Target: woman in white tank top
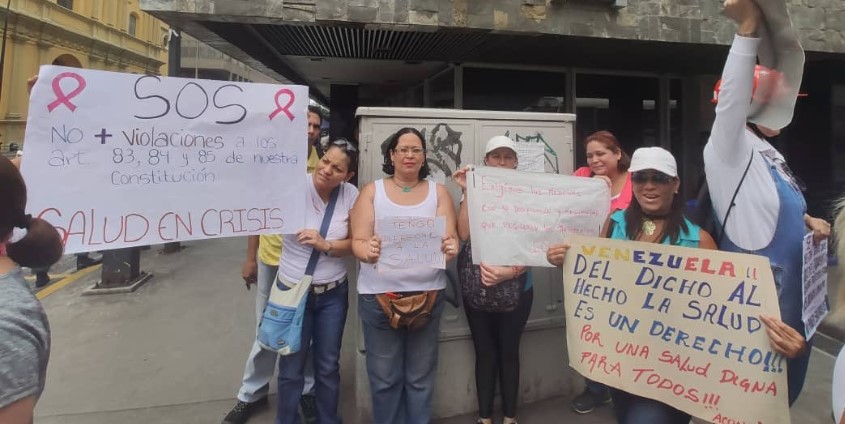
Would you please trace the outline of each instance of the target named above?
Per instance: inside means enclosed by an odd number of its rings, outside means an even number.
[[[443,308],[442,296],[432,296],[435,300],[427,323],[415,329],[394,328],[376,299],[377,295],[387,294],[393,300],[425,292],[438,292],[445,288],[447,278],[443,269],[421,268],[380,271],[377,267],[381,251],[381,241],[374,231],[376,219],[403,216],[426,217],[445,216],[446,224],[440,248],[449,262],[458,252],[455,213],[451,197],[444,186],[425,180],[429,173],[425,152],[426,147],[424,137],[414,128],[403,128],[392,136],[384,153],[383,172],[390,176],[366,185],[362,190],[350,214],[350,228],[353,240],[353,253],[362,262],[357,283],[359,295],[359,314],[362,318],[369,379],[372,397],[373,422],[377,424],[428,424],[431,420],[430,407],[435,385],[440,319]]]

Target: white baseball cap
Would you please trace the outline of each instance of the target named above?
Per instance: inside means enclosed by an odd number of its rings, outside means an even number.
[[[649,169],[653,169],[673,177],[677,177],[677,165],[674,156],[668,151],[659,147],[644,147],[638,149],[633,153],[628,171],[635,172]]]
[[[499,148],[505,147],[511,149],[516,155],[515,145],[513,141],[509,138],[505,136],[501,135],[491,138],[487,143],[485,149],[485,156],[491,152]]]

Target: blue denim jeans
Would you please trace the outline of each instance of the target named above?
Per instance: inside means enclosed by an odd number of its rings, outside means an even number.
[[[414,331],[402,329],[398,330],[391,328],[387,318],[373,295],[365,294],[359,295],[359,314],[362,320],[366,354],[366,362],[372,399],[373,424],[427,424],[431,422],[431,403],[435,387],[438,353],[438,338],[440,331],[440,320],[444,307],[442,290],[433,309],[431,319],[424,327]]]
[[[585,382],[587,390],[592,394],[600,397],[604,398],[609,389],[606,385],[594,381],[587,378],[585,378]]]
[[[610,388],[618,424],[689,424],[691,416],[668,405],[652,399],[641,397],[621,390]]]
[[[339,287],[319,295],[309,293],[307,301],[302,331],[302,346],[311,345],[310,351],[313,356],[313,362],[316,384],[315,391],[317,411],[317,422],[323,424],[338,424],[342,422],[338,412],[340,385],[339,363],[343,332],[348,308],[348,282]],[[294,354],[279,357],[278,390],[278,399],[276,424],[299,424],[298,410],[300,395],[303,389],[305,368],[308,351],[304,349]]]

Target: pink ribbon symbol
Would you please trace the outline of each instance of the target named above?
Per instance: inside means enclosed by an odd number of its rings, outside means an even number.
[[[56,99],[47,106],[49,112],[52,112],[54,109],[63,104],[73,112],[77,106],[70,102],[71,99],[81,93],[86,86],[86,82],[84,78],[76,73],[68,72],[64,72],[55,77],[52,82],[52,88],[55,95],[56,95]],[[67,95],[61,90],[60,81],[65,78],[71,78],[76,80],[78,84],[76,88]]]
[[[294,115],[288,110],[293,104],[295,100],[295,95],[291,89],[283,88],[278,91],[275,95],[275,103],[277,107],[269,116],[270,120],[274,119],[275,116],[282,112],[292,121],[294,120]],[[288,96],[288,102],[283,107],[280,103],[280,98],[283,94]]]

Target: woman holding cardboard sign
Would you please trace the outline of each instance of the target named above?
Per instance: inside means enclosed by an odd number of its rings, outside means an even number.
[[[443,309],[443,298],[440,294],[447,282],[445,270],[425,267],[380,270],[376,268],[381,252],[381,240],[375,233],[375,221],[392,217],[445,217],[445,230],[439,247],[448,262],[459,252],[455,230],[455,213],[451,197],[444,186],[425,180],[429,173],[426,157],[426,145],[422,134],[412,128],[403,128],[391,137],[384,151],[383,172],[390,176],[365,185],[352,211],[351,228],[353,239],[353,253],[362,262],[358,279],[359,311],[363,324],[367,368],[372,398],[373,420],[376,424],[391,424],[395,423],[420,424],[429,423],[436,374],[440,320]]]
[[[358,151],[352,144],[342,139],[331,142],[311,175],[306,190],[306,228],[294,234],[284,236],[277,278],[289,282],[297,282],[312,269],[312,280],[307,297],[301,335],[301,345],[310,348],[313,359],[317,421],[321,423],[341,423],[338,407],[340,389],[339,358],[348,307],[348,288],[345,259],[351,252],[349,232],[349,212],[358,195],[358,190],[347,182],[356,174]],[[304,348],[294,354],[278,357],[278,387],[277,424],[292,424],[300,422],[298,409],[304,384],[304,371],[309,348]]]
[[[623,149],[617,138],[610,131],[597,131],[587,136],[584,140],[584,145],[586,153],[587,166],[579,168],[572,174],[576,176],[600,178],[606,181],[611,190],[611,201],[610,212],[626,209],[632,200],[632,189],[631,174],[628,170],[632,159]],[[570,407],[575,413],[584,414],[591,413],[594,409],[611,403],[609,387],[585,378],[585,390],[571,401]]]
[[[464,307],[474,343],[476,384],[479,412],[478,424],[491,424],[497,374],[501,389],[504,424],[516,423],[516,410],[520,373],[519,353],[520,339],[531,309],[533,298],[532,286],[527,276],[525,266],[493,266],[482,263],[474,266],[471,253],[469,217],[467,202],[462,200],[458,217],[458,235],[467,242],[458,258],[458,266]],[[516,170],[518,159],[514,142],[506,136],[495,136],[488,141],[485,150],[484,165]],[[453,180],[466,192],[466,177],[468,166],[453,173]]]
[[[658,147],[646,147],[634,152],[629,170],[632,174],[633,190],[634,197],[626,210],[612,213],[601,232],[603,236],[615,239],[667,244],[679,246],[708,249],[718,249],[711,235],[684,217],[684,202],[678,191],[680,186],[675,158],[667,151]],[[611,390],[618,423],[623,424],[653,423],[658,424],[687,424],[691,416],[663,403],[616,389]],[[760,318],[766,326],[773,349],[787,357],[798,355],[803,338],[796,332],[779,320],[764,316]],[[547,253],[547,260],[554,265],[562,266],[569,245],[565,244],[551,246]]]

